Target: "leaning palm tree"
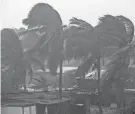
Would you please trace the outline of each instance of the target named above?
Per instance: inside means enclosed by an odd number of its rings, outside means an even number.
[[[74,25],[79,22],[77,21],[80,19],[75,20],[76,18],[71,19],[71,24],[70,22],[69,28],[68,28],[63,32],[65,32],[66,42],[67,56],[70,58],[74,57],[85,58],[84,60],[90,60],[86,58],[90,58],[92,59],[92,56],[90,57],[90,53],[95,53],[95,51],[98,55],[100,51],[99,49],[103,49],[105,47],[112,45],[117,45],[118,40],[121,40],[116,37],[116,34],[120,34],[120,31],[116,30],[114,30],[114,28],[118,29],[116,25],[118,24],[122,26],[124,28],[125,26],[117,20],[109,19],[111,16],[106,16],[107,19],[108,17],[108,20],[101,23],[98,26],[94,27],[92,27],[89,23],[89,27],[82,27],[83,24],[79,24],[82,23],[84,23],[84,21],[80,21],[75,27]],[[85,76],[81,73],[83,72],[75,74],[78,76],[81,75]],[[108,30],[106,29],[112,29],[111,33],[109,30]],[[110,26],[113,24],[115,24],[115,26]],[[113,32],[115,32],[114,36],[113,37]],[[87,61],[85,62],[88,64],[90,64]],[[93,54],[93,56],[96,56],[96,54]],[[94,45],[96,44],[101,44],[99,45]],[[89,69],[88,67],[87,72]],[[84,69],[86,70],[85,67]],[[109,22],[110,20],[110,24]],[[80,26],[78,25],[82,25]],[[99,34],[101,35],[98,35]],[[101,38],[98,38],[99,37]]]
[[[4,67],[5,68],[9,68],[6,71],[2,72],[2,73],[7,75],[6,77],[8,78],[9,76],[7,72],[10,71],[12,76],[13,76],[12,83],[12,84],[17,86],[17,87],[21,84],[23,84],[25,87],[26,90],[25,80],[27,73],[30,77],[31,75],[31,79],[32,79],[32,75],[33,71],[32,66],[33,62],[35,65],[35,63],[40,66],[40,68],[44,70],[44,65],[36,58],[32,56],[26,51],[24,51],[22,47],[21,42],[19,39],[19,38],[13,29],[6,28],[1,31],[1,38],[2,46],[1,44],[2,50],[1,54],[2,56],[2,64]],[[4,84],[4,81],[3,82]]]
[[[123,95],[124,91],[124,90],[123,86],[124,87],[123,83],[122,78],[124,78],[124,76],[128,76],[129,74],[128,68],[129,68],[130,61],[131,49],[135,48],[134,47],[134,44],[132,44],[132,40],[134,35],[134,26],[132,22],[128,19],[122,16],[118,16],[117,18],[119,18],[125,25],[126,23],[126,29],[127,37],[126,35],[124,40],[123,38],[119,44],[119,46],[120,50],[113,54],[111,61],[110,61],[106,67],[107,71],[106,70],[107,74],[106,77],[103,82],[104,84],[103,83],[103,88],[106,90],[110,89],[111,83],[115,82],[113,81],[115,80],[119,80],[118,82],[120,85],[119,89],[121,90],[121,93],[119,94]],[[118,99],[124,100],[122,98],[122,97]]]
[[[18,78],[21,77],[20,79],[24,79],[24,78],[26,74],[24,74],[26,69],[24,68],[23,51],[21,47],[21,45],[18,37],[15,32],[11,29],[4,29],[1,31],[2,39],[1,37],[2,47],[2,51],[1,53],[2,57],[1,61],[2,59],[2,64],[4,67],[5,68],[7,67],[8,68],[5,72],[6,72],[10,71],[11,75],[14,75],[14,80],[13,78],[14,83],[13,84],[15,84],[15,82],[19,82],[15,79],[19,79]],[[5,74],[3,71],[2,73]]]
[[[98,68],[98,73],[100,76],[100,68],[99,64],[101,56],[101,53],[104,48],[109,46],[114,45],[118,47],[124,47],[124,46],[132,41],[134,31],[134,27],[131,21],[128,19],[122,16],[116,16],[106,15],[103,17],[98,19],[100,20],[100,21],[98,25],[94,27],[89,26],[90,29],[87,29],[89,31],[85,32],[86,28],[82,27],[80,23],[84,23],[84,21],[79,20],[79,19],[75,19],[75,18],[71,20],[71,24],[69,25],[73,28],[74,27],[77,32],[69,36],[66,40],[67,46],[66,44],[67,50],[66,51],[69,58],[76,57],[83,58],[84,62],[79,66],[75,74],[77,76],[81,76],[83,79],[85,75],[89,70],[93,63],[96,63],[96,60],[98,60],[98,65],[97,63],[96,68]],[[73,25],[72,27],[71,25],[72,23]],[[80,21],[78,23],[78,20]],[[116,69],[118,67],[117,65]],[[99,89],[100,91],[100,86]],[[78,35],[79,33],[79,37]],[[111,77],[110,75],[109,77]],[[74,26],[75,25],[77,26]]]
[[[31,54],[35,54],[33,53],[38,52],[38,54],[40,54],[44,53],[44,56],[48,62],[47,61],[47,65],[49,69],[51,74],[53,75],[57,75],[57,70],[56,70],[60,65],[60,78],[61,76],[62,74],[62,60],[63,62],[62,54],[63,56],[61,49],[62,51],[63,45],[61,42],[64,40],[61,41],[61,32],[63,31],[62,22],[61,18],[59,14],[53,7],[46,3],[39,3],[35,5],[34,6],[30,11],[27,18],[23,20],[23,24],[24,24],[30,29],[36,27],[37,27],[37,29],[42,26],[48,28],[44,31],[41,32],[45,32],[45,33],[33,49],[29,51]],[[60,79],[60,83],[61,82],[61,78]],[[61,94],[61,90],[60,88],[60,92]],[[46,36],[48,37],[45,37]],[[61,84],[60,85],[61,87]]]

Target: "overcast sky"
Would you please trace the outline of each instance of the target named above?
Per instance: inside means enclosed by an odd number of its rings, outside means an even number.
[[[26,18],[28,13],[32,6],[39,2],[46,2],[53,6],[60,14],[64,24],[67,24],[69,19],[73,17],[73,16],[76,17],[83,19],[89,22],[93,25],[96,25],[98,20],[98,17],[102,16],[105,14],[119,15],[123,15],[131,19],[135,25],[135,0],[1,0],[2,16],[1,14],[2,24],[1,28],[8,27],[14,27],[19,28],[23,26],[22,23],[22,19]]]

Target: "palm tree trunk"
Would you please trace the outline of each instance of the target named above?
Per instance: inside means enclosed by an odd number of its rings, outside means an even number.
[[[99,97],[98,100],[99,102],[98,106],[99,110],[99,114],[103,114],[102,109],[101,101],[101,97],[100,84],[100,69],[101,71],[100,66],[100,61],[101,57],[100,56],[97,60],[97,64],[98,78],[98,93]]]
[[[59,79],[59,98],[62,99],[62,76],[63,70],[62,65],[63,61],[60,57],[60,66]]]
[[[102,60],[102,64],[104,67],[105,63],[105,58],[104,53],[103,51]]]
[[[123,111],[124,107],[124,84],[123,80],[120,80],[120,97],[121,95],[120,100],[120,108],[122,109],[121,114],[124,114],[124,109]]]

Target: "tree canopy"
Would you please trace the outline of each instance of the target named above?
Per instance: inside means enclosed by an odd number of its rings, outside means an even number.
[[[105,15],[99,18],[99,23],[94,27],[90,24],[84,20],[73,17],[73,18],[69,20],[69,24],[67,26],[63,26],[62,20],[59,13],[51,6],[46,3],[38,3],[32,7],[28,14],[27,18],[22,21],[24,25],[26,25],[28,29],[22,32],[16,34],[12,29],[4,29],[1,31],[2,39],[2,64],[10,64],[15,67],[12,69],[22,73],[23,76],[25,71],[26,74],[26,66],[30,72],[32,71],[31,66],[33,62],[39,65],[44,70],[44,65],[34,55],[42,55],[48,60],[47,66],[49,69],[51,74],[56,75],[58,66],[60,65],[60,61],[63,60],[82,59],[82,64],[78,68],[75,74],[77,76],[84,77],[86,73],[88,73],[96,62],[97,58],[102,56],[102,51],[106,48],[113,46],[120,50],[113,55],[111,60],[106,67],[108,73],[107,80],[112,80],[117,71],[124,67],[124,68],[128,68],[128,64],[124,61],[126,61],[130,52],[131,47],[135,47],[133,45],[131,46],[134,34],[134,26],[131,20],[123,16],[119,15],[120,16]],[[29,32],[40,32],[41,34],[39,39],[35,45],[30,49],[25,52],[22,48],[18,35],[23,35]],[[25,69],[22,72],[21,69]],[[104,81],[105,83],[110,81]],[[19,75],[18,73],[15,75]],[[23,65],[20,64],[23,63]]]

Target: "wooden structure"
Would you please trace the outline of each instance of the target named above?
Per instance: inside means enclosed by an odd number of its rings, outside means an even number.
[[[10,106],[15,107],[21,107],[22,109],[23,114],[24,112],[24,108],[26,107],[35,106],[36,108],[36,114],[44,114],[46,112],[48,114],[66,114],[64,113],[69,112],[75,114],[91,114],[90,109],[91,100],[90,100],[92,95],[95,94],[95,91],[87,92],[89,91],[85,90],[78,88],[79,89],[64,90],[62,95],[62,99],[57,98],[56,93],[57,92],[29,92],[25,93],[13,94],[5,95],[9,97],[2,97],[2,105],[8,107]],[[16,102],[20,101],[21,103],[20,105],[16,105],[19,104]],[[11,101],[12,100],[11,104],[9,101]],[[79,105],[82,104],[82,106]],[[73,102],[75,103],[70,103]],[[7,100],[8,99],[10,100]],[[78,111],[80,112],[77,112]]]
[[[133,113],[134,112],[135,114],[135,89],[126,89],[124,90],[125,96],[125,98],[126,106],[125,106],[127,111],[129,111],[126,113]]]
[[[17,100],[13,99],[7,99],[3,101],[2,102],[1,108],[2,106],[2,108],[9,107],[15,107],[13,108],[17,107],[22,109],[22,114],[24,114],[24,110],[25,108],[29,108],[29,114],[32,114],[32,110],[31,107],[35,105],[32,103],[31,103],[25,101],[19,100],[15,99]],[[6,112],[0,112],[3,114]]]
[[[82,111],[82,114],[91,114],[90,106],[91,104],[91,96],[97,93],[93,92],[89,92],[84,90],[77,89],[79,90],[74,90],[71,92],[71,96],[73,100],[74,98],[73,102],[74,100],[74,105],[72,105],[73,108],[73,106],[76,108],[72,109],[70,110],[72,110],[71,113],[72,114],[81,114]],[[80,110],[81,111],[76,110],[74,110],[78,107]]]
[[[43,113],[50,114],[63,114],[67,112],[68,106],[70,100],[69,98],[65,98],[59,99],[55,97],[57,96],[53,94],[55,93],[43,92],[35,92],[31,93],[27,93],[13,94],[8,95],[8,97],[3,97],[2,95],[2,107],[21,107],[22,109],[22,114],[24,114],[24,108],[27,107],[35,106],[36,108],[36,114],[45,114]],[[31,107],[30,110],[30,114],[32,114],[31,111]],[[52,112],[52,108],[51,110],[52,107],[54,112]],[[46,109],[47,107],[48,111],[44,109]],[[54,110],[55,108],[55,112]]]

